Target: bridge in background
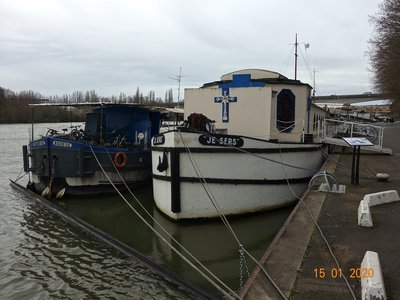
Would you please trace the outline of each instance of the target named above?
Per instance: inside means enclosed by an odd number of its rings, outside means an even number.
[[[384,94],[363,93],[365,94],[343,95],[318,96],[315,97],[314,102],[316,104],[338,104],[351,103],[349,104],[364,102],[380,100],[389,100],[389,99],[388,95]]]

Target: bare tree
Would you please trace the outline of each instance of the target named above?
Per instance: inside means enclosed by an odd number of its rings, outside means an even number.
[[[133,98],[135,104],[136,103],[140,103],[140,94],[141,96],[140,91],[138,86],[135,94]]]
[[[171,88],[172,89],[168,89],[165,94],[165,100],[164,98],[165,103],[169,104],[170,106],[173,102],[173,89]]]
[[[0,100],[4,99],[5,97],[5,90],[4,89],[0,87]]]
[[[400,25],[400,0],[384,0],[379,6],[379,12],[370,18],[371,22],[374,26],[375,30],[373,37],[369,41],[370,46],[368,52],[370,58],[373,75],[373,83],[376,89],[382,93],[386,93],[393,101],[391,110],[399,116],[400,110]]]

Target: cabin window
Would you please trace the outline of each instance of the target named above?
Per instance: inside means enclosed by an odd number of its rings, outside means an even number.
[[[98,141],[100,137],[100,132],[103,128],[104,131],[105,123],[105,114],[101,115],[100,113],[88,113],[86,117],[85,129],[85,133],[86,137],[95,141]]]
[[[282,89],[277,96],[277,120],[276,125],[277,129],[281,132],[289,133],[293,130],[295,123],[295,96],[290,89]]]

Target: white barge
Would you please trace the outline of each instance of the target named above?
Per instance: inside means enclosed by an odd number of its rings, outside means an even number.
[[[262,70],[249,69],[230,73],[222,76],[220,81],[209,83],[195,89],[185,89],[185,118],[189,118],[186,126],[157,135],[152,140],[152,169],[154,201],[161,212],[173,219],[184,219],[217,217],[221,211],[226,215],[250,213],[289,205],[297,200],[295,195],[301,196],[307,186],[308,181],[318,170],[323,161],[321,145],[312,142],[313,133],[317,130],[316,123],[325,117],[325,111],[311,103],[311,86],[296,80],[289,79],[278,73]]]

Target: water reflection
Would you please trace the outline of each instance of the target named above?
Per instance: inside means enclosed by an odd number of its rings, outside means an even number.
[[[204,279],[187,264],[150,230],[118,196],[104,196],[93,198],[68,199],[63,202],[67,210],[92,224],[140,252],[151,257],[155,260],[181,276],[202,286],[211,292],[216,292]],[[213,272],[234,290],[239,289],[239,247],[224,225],[219,219],[208,220],[175,222],[163,216],[153,204],[151,186],[135,190],[135,194],[152,217],[180,243]],[[267,246],[272,240],[293,207],[288,207],[270,212],[230,218],[231,225],[242,243],[256,258],[260,258]],[[147,221],[171,243],[175,245],[170,237],[166,236],[150,217],[145,217]],[[141,208],[129,194],[124,194],[133,207],[145,216]],[[255,264],[248,260],[249,269],[253,268]]]

